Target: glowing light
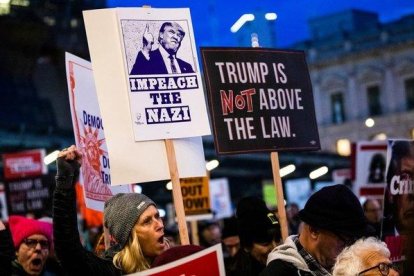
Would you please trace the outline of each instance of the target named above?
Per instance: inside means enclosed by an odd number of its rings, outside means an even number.
[[[158,209],[158,210],[160,217],[165,217],[166,213],[167,212],[163,209]]]
[[[232,26],[230,29],[230,30],[232,33],[236,33],[245,23],[249,21],[253,21],[255,18],[256,17],[252,14],[243,14]]]
[[[387,134],[385,133],[377,133],[379,134],[375,135],[373,139],[375,140],[379,140],[383,141],[387,139]]]
[[[172,190],[172,183],[170,180],[166,185],[166,189],[168,190]]]
[[[277,14],[275,13],[266,13],[265,15],[265,19],[270,21],[272,20],[276,20],[277,18]]]
[[[142,193],[142,186],[138,185],[134,185],[133,188],[134,193],[140,193],[138,194]]]
[[[375,121],[371,118],[368,118],[367,120],[366,118],[365,125],[370,128],[374,126],[375,125]]]
[[[351,153],[351,144],[349,139],[338,139],[336,143],[336,149],[338,154],[342,156],[349,156]]]
[[[324,167],[321,167],[313,171],[309,174],[310,179],[315,179],[326,174],[328,171],[328,167],[326,166],[322,166]]]
[[[280,169],[279,174],[280,172],[280,177],[283,177],[295,171],[296,169],[295,165],[291,164],[289,165],[288,165]]]
[[[58,150],[56,150],[54,151],[46,156],[45,155],[44,161],[43,161],[45,165],[49,165],[50,164],[56,160],[60,151]]]
[[[219,161],[217,160],[212,160],[206,163],[206,168],[209,172],[210,171],[218,167],[219,165]]]

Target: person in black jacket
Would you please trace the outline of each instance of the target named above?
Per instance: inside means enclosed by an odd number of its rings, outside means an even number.
[[[77,226],[76,200],[74,185],[79,175],[79,169],[81,164],[82,156],[74,145],[69,148],[62,150],[59,154],[57,161],[56,187],[54,192],[53,207],[53,219],[56,254],[64,269],[71,275],[117,275],[128,274],[149,269],[154,258],[162,253],[169,246],[164,238],[164,226],[155,204],[151,199],[142,194],[131,193],[127,194],[121,193],[114,196],[105,203],[104,212],[104,225],[108,230],[111,236],[112,246],[100,257],[82,247]]]
[[[337,256],[345,247],[350,245],[357,239],[367,234],[367,226],[366,221],[362,207],[358,199],[349,188],[342,184],[325,187],[313,194],[306,203],[304,208],[299,213],[300,219],[305,223],[299,235],[294,235],[287,237],[283,244],[275,248],[269,255],[267,261],[267,265],[261,276],[270,275],[286,276],[295,275],[307,275],[330,276],[333,265]]]
[[[279,222],[275,214],[268,209],[264,201],[258,197],[250,196],[241,199],[238,203],[236,212],[237,226],[241,247],[234,256],[231,261],[226,263],[226,275],[229,276],[235,275],[254,276],[258,275],[266,266],[266,262],[268,255],[272,250],[276,246],[281,243],[281,234]]]

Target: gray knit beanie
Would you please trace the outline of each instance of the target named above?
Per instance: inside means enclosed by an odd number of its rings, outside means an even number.
[[[105,203],[104,210],[104,225],[108,228],[109,232],[119,244],[123,248],[126,244],[133,228],[142,213],[151,205],[157,206],[152,200],[143,194],[131,193],[119,193],[114,196]]]

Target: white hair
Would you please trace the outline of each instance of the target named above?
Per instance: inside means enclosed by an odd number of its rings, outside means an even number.
[[[375,252],[388,258],[390,257],[390,252],[385,243],[373,237],[358,239],[354,244],[346,248],[337,256],[335,264],[332,271],[333,276],[338,276],[357,275],[361,271],[368,268],[365,263],[365,258],[371,253]]]

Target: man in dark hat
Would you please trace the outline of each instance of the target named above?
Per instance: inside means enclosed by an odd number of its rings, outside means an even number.
[[[261,275],[320,275],[329,276],[337,256],[345,246],[351,245],[355,240],[365,235],[367,227],[363,210],[358,199],[349,188],[341,184],[322,188],[321,190],[313,194],[299,213],[300,219],[305,223],[302,232],[298,235],[289,236],[282,245],[278,246],[269,254],[266,268]]]
[[[238,203],[236,212],[237,224],[241,247],[234,257],[234,261],[231,267],[226,267],[227,276],[236,275],[240,275],[249,276],[258,275],[265,267],[268,254],[281,242],[281,237],[280,226],[277,218],[274,213],[269,210],[263,200],[259,198],[250,196],[242,199]]]

